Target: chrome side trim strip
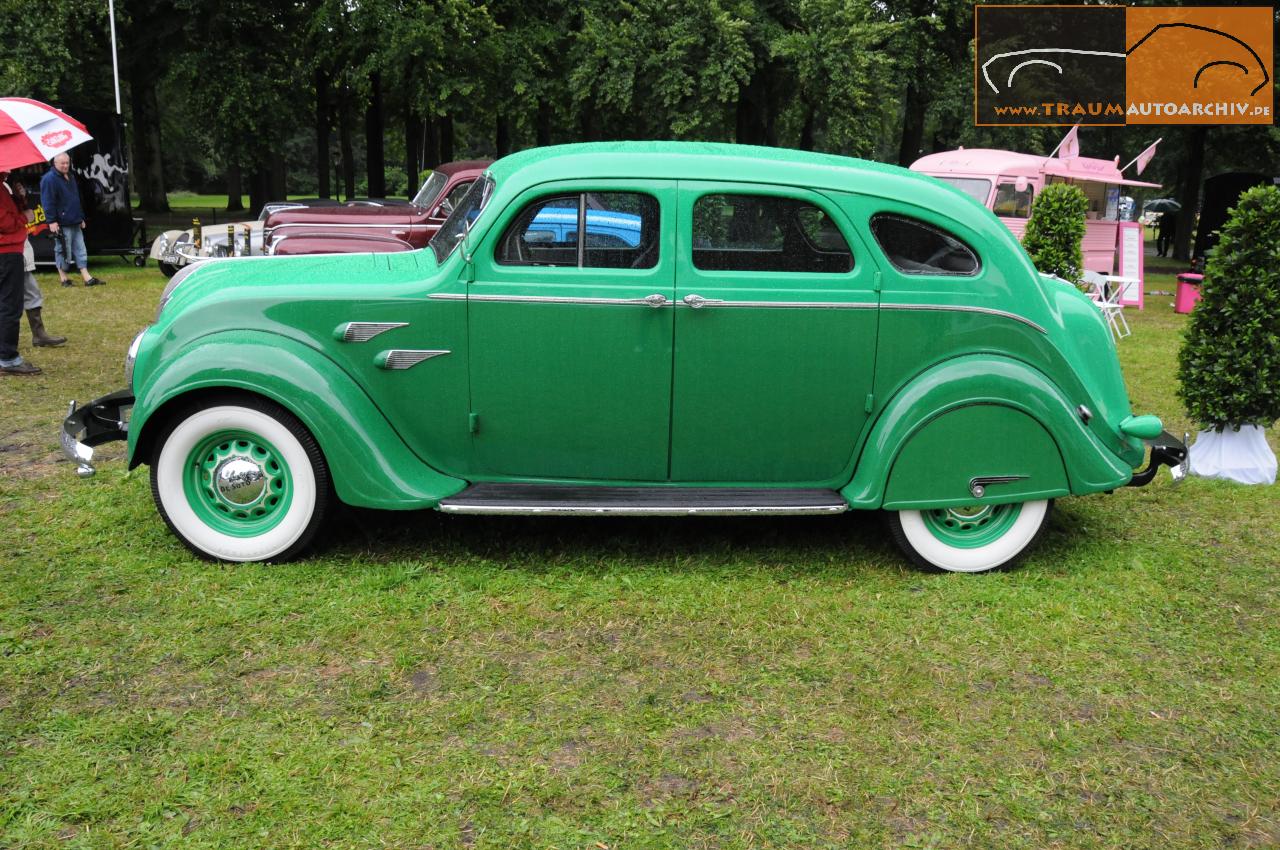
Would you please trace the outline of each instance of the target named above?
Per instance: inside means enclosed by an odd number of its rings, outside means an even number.
[[[904,304],[865,302],[804,301],[792,302],[757,301],[740,300],[708,301],[696,308],[690,304],[679,300],[658,306],[678,306],[690,309],[755,308],[760,309],[786,309],[790,308],[871,310],[878,307],[884,310],[954,312],[977,313],[1010,319],[1024,324],[1046,335],[1046,329],[1037,323],[1017,314],[990,308],[960,305],[920,304]],[[427,297],[437,300],[498,302],[527,303],[634,305],[652,304],[643,299],[601,298],[482,294],[468,295],[461,293],[437,293]]]
[[[830,309],[855,309],[859,310],[874,309],[878,306],[875,302],[827,302],[817,301],[787,302],[704,299],[696,302],[677,301],[676,305],[687,307],[691,309],[702,309],[717,310],[723,308],[776,308],[780,309],[791,308]]]
[[[388,370],[403,370],[411,368],[429,359],[436,357],[451,354],[450,350],[415,350],[395,349],[380,353],[376,358],[376,362],[379,367]]]
[[[849,510],[848,505],[842,502],[838,504],[799,507],[777,506],[720,506],[703,508],[691,507],[638,506],[634,507],[605,505],[600,506],[546,507],[519,504],[478,506],[463,504],[451,504],[446,500],[439,503],[439,508],[442,512],[464,514],[517,515],[563,515],[668,516],[720,516],[743,515],[806,515],[837,514]]]
[[[428,299],[443,300],[467,300],[485,302],[566,304],[639,306],[657,307],[670,306],[670,302],[655,303],[649,300],[652,296],[637,298],[605,298],[546,296],[500,295],[473,294],[469,296],[455,293],[443,293],[429,295]]]
[[[995,309],[980,307],[957,305],[911,304],[894,304],[887,303],[879,305],[885,310],[902,310],[907,311],[914,310],[948,312],[964,312],[984,314],[1010,319],[1027,325],[1043,334],[1047,334],[1046,329],[1033,321],[1017,314]]]
[[[407,322],[347,322],[344,327],[340,339],[345,342],[365,342],[387,331],[408,326]]]

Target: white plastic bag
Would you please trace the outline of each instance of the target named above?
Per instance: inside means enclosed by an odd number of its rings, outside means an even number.
[[[1267,442],[1264,429],[1255,425],[1247,425],[1234,429],[1228,425],[1221,433],[1211,429],[1200,431],[1189,452],[1190,472],[1197,476],[1230,480],[1247,484],[1274,484],[1277,479],[1277,459]]]

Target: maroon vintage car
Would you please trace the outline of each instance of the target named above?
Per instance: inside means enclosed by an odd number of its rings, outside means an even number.
[[[444,222],[456,203],[490,164],[491,160],[468,160],[442,164],[433,170],[410,204],[378,204],[370,201],[360,205],[296,208],[286,208],[273,213],[265,220],[264,245],[267,253],[282,255],[330,253],[391,252],[414,250],[424,247]]]

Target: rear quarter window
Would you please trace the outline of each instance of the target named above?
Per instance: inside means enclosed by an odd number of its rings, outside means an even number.
[[[878,244],[893,267],[903,274],[922,275],[974,276],[980,271],[980,261],[976,253],[960,239],[942,229],[915,219],[894,214],[879,214],[871,218],[871,230]]]

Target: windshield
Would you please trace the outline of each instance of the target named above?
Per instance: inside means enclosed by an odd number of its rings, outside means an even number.
[[[420,207],[428,207],[432,205],[440,194],[448,181],[446,176],[442,173],[433,171],[424,182],[419,191],[412,200],[413,204]]]
[[[972,197],[986,207],[991,187],[991,180],[976,178],[966,178],[934,175],[940,180],[959,189]]]
[[[485,206],[492,194],[494,182],[487,172],[471,186],[429,244],[435,255],[438,262],[442,263],[454,250],[464,237]]]

